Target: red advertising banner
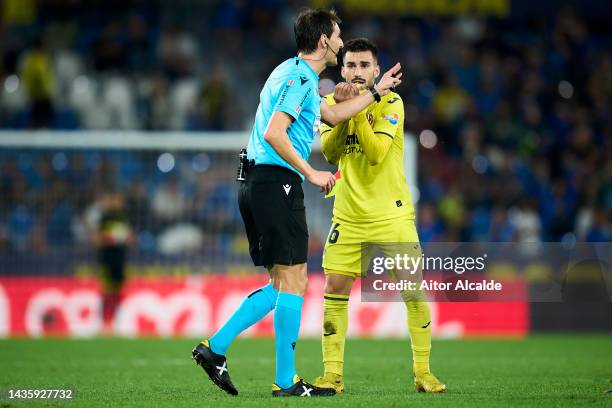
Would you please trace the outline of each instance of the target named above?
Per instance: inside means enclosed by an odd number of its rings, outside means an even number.
[[[203,337],[215,331],[237,307],[247,294],[268,282],[265,275],[230,277],[222,274],[193,277],[151,277],[130,279],[122,289],[121,299],[112,322],[105,326],[102,319],[102,298],[98,281],[92,278],[62,277],[0,277],[0,337],[17,336],[40,337],[51,335],[78,337],[91,337],[103,334],[131,337],[144,336],[170,337],[175,336]],[[526,335],[529,329],[529,308],[527,302],[431,302],[431,310],[433,334],[438,337],[491,336],[518,337]],[[368,303],[360,301],[360,288],[357,280],[349,308],[349,336],[389,337],[408,336],[405,307],[401,302]],[[312,275],[302,312],[301,337],[320,337],[323,310],[322,299],[324,279],[322,275]],[[246,332],[243,336],[268,336],[273,334],[273,312]]]

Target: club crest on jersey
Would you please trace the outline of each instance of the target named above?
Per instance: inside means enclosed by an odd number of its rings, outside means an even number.
[[[370,112],[369,111],[366,115],[366,117],[370,125],[372,126],[374,121],[373,114]]]
[[[390,115],[385,115],[381,118],[384,120],[385,120],[389,121],[392,125],[396,125],[398,123],[399,119],[399,115],[397,114],[394,114]]]

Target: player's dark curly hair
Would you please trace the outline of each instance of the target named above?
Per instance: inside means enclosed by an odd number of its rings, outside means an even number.
[[[341,21],[334,10],[317,9],[303,8],[300,12],[296,20],[294,28],[295,37],[297,45],[298,52],[302,52],[307,54],[316,50],[318,42],[322,34],[324,34],[330,37],[333,31],[334,23],[339,24]]]
[[[376,61],[378,57],[378,47],[374,43],[369,40],[365,38],[357,38],[349,40],[345,43],[342,49],[342,56],[347,52],[357,52],[370,51]]]

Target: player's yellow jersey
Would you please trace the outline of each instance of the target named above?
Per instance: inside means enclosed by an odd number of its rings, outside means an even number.
[[[402,98],[393,91],[381,98],[381,102],[371,104],[367,109],[366,117],[374,133],[372,137],[389,138],[393,141],[386,155],[379,163],[372,163],[363,151],[360,141],[359,129],[364,129],[353,118],[343,127],[345,136],[337,135],[345,139],[337,160],[341,177],[336,186],[333,213],[334,219],[358,222],[380,221],[404,217],[414,220],[414,209],[411,197],[407,186],[404,169],[404,110]],[[320,130],[322,139],[331,135],[332,128],[323,124]],[[328,104],[335,104],[332,94],[324,97]]]

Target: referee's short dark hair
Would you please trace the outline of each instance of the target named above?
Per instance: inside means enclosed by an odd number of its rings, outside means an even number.
[[[320,8],[317,9],[303,8],[298,16],[294,28],[295,37],[297,45],[298,52],[311,53],[317,49],[317,45],[321,35],[324,34],[331,38],[335,22],[338,25],[341,21],[334,10],[327,10]]]
[[[377,60],[378,56],[378,47],[372,42],[366,38],[358,38],[352,39],[344,43],[342,50],[343,56],[347,52],[360,52],[369,51],[373,54],[374,60]]]

